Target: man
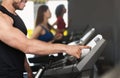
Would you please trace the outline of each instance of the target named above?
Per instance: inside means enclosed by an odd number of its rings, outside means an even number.
[[[15,11],[18,9],[18,10],[22,10],[24,7],[27,0],[3,0],[1,5],[0,8],[0,78],[23,78],[23,73],[25,62],[25,54],[35,54],[44,55],[48,54],[59,53],[64,52],[68,54],[77,57],[75,58],[80,58],[81,50],[84,48],[90,48],[87,46],[74,46],[59,44],[52,44],[33,39],[28,39],[26,36],[27,33],[26,28],[23,22],[19,16],[17,15]]]

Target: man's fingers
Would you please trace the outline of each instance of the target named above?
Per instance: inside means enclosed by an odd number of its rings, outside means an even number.
[[[88,48],[92,48],[89,46],[80,46],[81,49]]]
[[[88,46],[80,46],[80,48],[78,52],[76,53],[76,57],[79,59],[82,53],[81,54],[82,49],[88,49],[86,48],[90,49],[92,47]]]
[[[80,52],[77,52],[75,56],[75,57],[79,59],[80,57]]]

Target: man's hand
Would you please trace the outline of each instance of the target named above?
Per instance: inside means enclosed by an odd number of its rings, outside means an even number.
[[[73,56],[77,58],[80,58],[82,49],[89,48],[91,47],[87,46],[82,46],[74,45],[70,45],[66,47],[66,53]]]

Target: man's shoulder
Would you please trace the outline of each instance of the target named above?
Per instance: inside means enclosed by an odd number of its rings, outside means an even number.
[[[7,22],[7,20],[12,22],[13,20],[11,17],[4,13],[0,11],[0,20],[5,19]]]
[[[0,11],[0,15],[1,17],[4,13]]]
[[[0,11],[0,19],[2,22],[2,19],[6,19],[7,18],[7,14],[6,16],[3,12]]]
[[[7,15],[0,11],[0,18],[6,19],[4,18],[9,18]]]
[[[0,17],[10,17],[1,11],[0,12]]]

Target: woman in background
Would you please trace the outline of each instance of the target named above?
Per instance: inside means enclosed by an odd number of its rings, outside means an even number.
[[[36,39],[34,38],[47,42],[54,42],[56,40],[61,38],[62,37],[58,34],[57,34],[54,36],[50,31],[50,30],[52,26],[48,23],[48,19],[51,17],[51,13],[47,5],[41,5],[38,9],[37,15],[36,19],[35,28],[34,30],[31,38],[34,39],[32,38]]]
[[[62,4],[61,4],[57,6],[55,12],[57,19],[55,22],[55,24],[54,22],[52,26],[57,25],[57,33],[62,34],[63,37],[63,32],[65,31],[66,27],[65,28],[66,24],[63,18],[63,17],[66,12],[66,9],[64,5]]]
[[[51,16],[51,13],[47,5],[41,5],[38,9],[37,14],[35,26],[35,28],[31,37],[31,39],[36,39],[51,43],[52,43],[56,40],[60,39],[61,37],[61,36],[57,34],[57,35],[54,36],[50,31],[50,30],[52,26],[50,26],[49,22],[48,24],[48,20]],[[52,56],[52,58],[48,55],[41,56],[39,55],[35,55],[35,58],[38,59],[42,65],[46,65],[47,62],[47,65],[50,60],[51,59],[55,57]],[[40,58],[42,60],[39,60]]]

